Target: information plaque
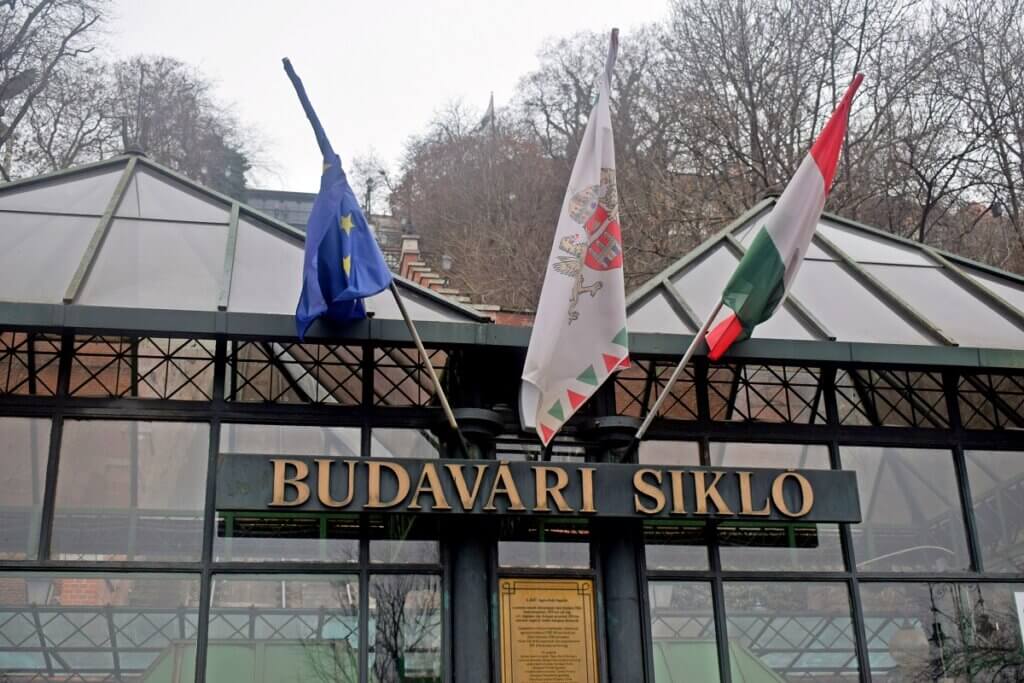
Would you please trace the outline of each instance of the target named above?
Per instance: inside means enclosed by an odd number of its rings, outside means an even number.
[[[502,683],[599,683],[594,606],[593,581],[588,579],[544,579],[504,578],[499,581],[500,598]]]

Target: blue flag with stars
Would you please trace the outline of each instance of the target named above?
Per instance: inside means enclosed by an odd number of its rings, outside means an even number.
[[[392,276],[348,182],[339,157],[333,150],[307,96],[301,81],[288,60],[283,59],[284,68],[296,91],[306,115],[312,126],[323,157],[323,168],[320,186],[307,223],[302,288],[296,311],[296,325],[299,338],[303,338],[313,322],[321,315],[333,321],[342,322],[366,318],[363,298],[379,293],[391,284]]]

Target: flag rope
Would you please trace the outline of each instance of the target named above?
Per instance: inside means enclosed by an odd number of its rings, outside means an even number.
[[[694,337],[663,389],[634,436],[631,448],[635,448],[643,438],[650,425],[656,416],[675,383],[689,362],[699,345],[705,338],[709,328],[723,306],[723,302],[720,300],[716,305]]]

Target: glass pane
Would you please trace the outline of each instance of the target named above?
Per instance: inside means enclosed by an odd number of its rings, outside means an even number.
[[[835,524],[761,524],[756,522],[738,523],[722,523],[718,530],[721,562],[724,569],[735,570],[842,570],[844,566],[840,541],[840,527]],[[711,466],[732,468],[753,467],[789,469],[830,469],[828,448],[824,445],[804,444],[780,444],[724,443],[710,443]]]
[[[214,201],[191,188],[168,177],[145,168],[137,168],[116,213],[118,217],[147,218],[164,220],[227,223],[228,219],[228,205]]]
[[[720,680],[715,628],[710,585],[698,582],[650,581],[648,585],[653,645],[654,683],[676,683],[684,671],[687,681],[699,681],[703,683],[712,683]]]
[[[862,583],[860,587],[871,672],[875,681],[916,681],[1010,683],[1024,680],[1024,649],[1021,638],[1021,613],[1024,609],[1024,585],[952,583]]]
[[[43,303],[60,303],[96,228],[97,218],[32,214],[4,213],[0,230],[0,301]]]
[[[114,219],[82,291],[79,303],[96,305],[195,310],[216,310],[223,274],[227,226]]]
[[[704,524],[691,522],[671,524],[644,524],[644,534],[646,566],[648,570],[705,570],[709,568],[707,530]]]
[[[220,436],[220,452],[225,453],[238,453],[284,455],[322,455],[340,457],[360,457],[360,429],[349,427],[327,427],[292,425],[236,424],[222,424]]]
[[[328,578],[282,575],[278,576],[215,576],[213,580],[209,628],[206,680],[221,683],[250,683],[255,680],[271,683],[292,683],[298,681],[328,681],[342,683],[357,683],[359,663],[359,583],[357,577],[344,575]]]
[[[217,535],[214,541],[214,558],[219,561],[327,561],[339,563],[357,562],[359,558],[359,525],[358,518],[296,513],[238,513],[217,511]]]
[[[407,311],[413,320],[419,321],[457,322],[477,319],[472,310],[468,309],[464,312],[460,311],[457,304],[439,301],[427,295],[418,291],[413,286],[402,286],[401,293]],[[385,319],[403,320],[391,291],[385,290],[364,300],[367,312],[372,313],[374,318]]]
[[[439,440],[430,430],[422,429],[402,429],[374,428],[371,435],[370,456],[394,458],[439,458]]]
[[[589,528],[585,522],[575,524],[564,522],[550,524],[531,520],[507,519],[502,521],[498,551],[499,566],[506,567],[565,568],[590,568]]]
[[[436,520],[412,515],[389,515],[369,520],[371,538],[370,543],[370,561],[374,563],[389,564],[437,564],[440,560],[440,553]]]
[[[819,222],[816,232],[830,241],[854,260],[863,263],[903,264],[913,266],[929,266],[934,267],[936,263],[925,257],[919,249],[901,244],[896,241],[873,235],[869,231],[850,229]]]
[[[248,220],[243,219],[239,221],[229,307],[230,311],[273,313],[293,315],[301,291],[301,277],[304,256],[302,244],[279,231]]]
[[[691,334],[696,331],[683,321],[672,307],[664,293],[659,291],[630,308],[627,321],[629,330],[633,333]]]
[[[969,565],[961,507],[951,452],[936,449],[885,448],[844,446],[841,451],[843,468],[856,471],[863,523],[851,525],[858,569],[862,571],[943,571],[968,569]]]
[[[847,583],[728,582],[724,586],[724,591],[732,676],[733,681],[772,681],[780,679],[787,681],[834,681],[857,680],[859,673]]]
[[[1011,572],[1020,573],[1024,568],[1024,452],[1000,451],[967,451],[965,455],[975,520],[981,548],[985,572]]]
[[[951,279],[944,271],[940,269],[890,265],[871,265],[863,267],[961,345],[994,348],[1019,348],[1023,347],[1021,330],[1003,315],[990,307],[968,290]]]
[[[124,683],[179,682],[193,679],[198,612],[199,578],[184,575],[94,574],[21,574],[0,574],[0,680],[13,682],[53,683],[119,681]],[[176,679],[171,675],[174,671],[189,672]]]
[[[370,577],[369,652],[370,682],[375,683],[441,683],[442,600],[439,577],[427,575],[374,575]]]
[[[48,182],[34,183],[22,188],[0,190],[0,211],[23,211],[80,214],[89,214],[97,217],[103,214],[124,169],[124,164],[120,163],[114,168],[108,168],[95,172],[86,172],[69,175]]]
[[[209,443],[209,426],[205,423],[68,420],[64,423],[51,553],[55,559],[128,560],[199,560],[202,541],[202,524]]]
[[[639,448],[638,460],[640,464],[671,466],[700,466],[699,444],[695,442],[677,441],[641,441]]]
[[[790,290],[822,323],[840,341],[854,341],[905,344],[931,345],[935,342],[918,330],[836,263],[823,261],[805,261]]]
[[[4,473],[0,485],[0,559],[36,559],[37,555],[44,485],[47,467],[51,424],[49,419],[5,417],[0,419],[0,469]]]

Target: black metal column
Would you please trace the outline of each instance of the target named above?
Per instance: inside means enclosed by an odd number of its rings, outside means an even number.
[[[644,651],[642,615],[642,600],[637,560],[642,549],[642,528],[640,523],[631,520],[603,525],[600,539],[598,555],[603,579],[609,679],[610,683],[634,683],[647,680],[644,669]]]
[[[480,524],[459,523],[459,530],[452,532],[449,550],[452,592],[452,646],[454,683],[484,683],[491,680],[491,646],[489,588],[489,570],[490,532]]]

